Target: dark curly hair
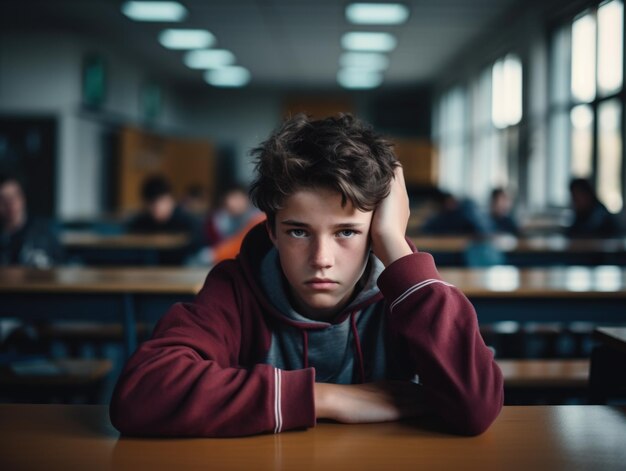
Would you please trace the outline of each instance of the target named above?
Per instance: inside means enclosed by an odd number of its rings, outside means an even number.
[[[334,190],[342,195],[342,206],[350,201],[358,210],[371,211],[388,195],[395,168],[400,165],[392,149],[392,143],[373,131],[369,126],[348,114],[313,121],[304,114],[299,114],[287,120],[264,142],[251,153],[255,160],[256,177],[251,186],[250,195],[253,202],[259,209],[265,212],[272,228],[276,212],[282,208],[287,197],[302,189],[324,188]]]

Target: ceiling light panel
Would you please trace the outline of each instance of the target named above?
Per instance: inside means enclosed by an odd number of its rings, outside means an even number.
[[[136,21],[157,22],[178,22],[184,20],[187,15],[187,10],[181,3],[170,1],[127,1],[122,4],[121,10],[124,15],[131,19]]]
[[[409,10],[407,6],[399,3],[354,3],[347,6],[345,12],[347,21],[354,24],[367,25],[396,25],[401,24],[407,21],[409,16]]]
[[[397,41],[394,35],[384,32],[349,32],[342,35],[341,42],[343,48],[348,50],[357,51],[388,52],[393,50],[397,46]]]
[[[385,54],[369,52],[346,52],[341,55],[339,62],[340,66],[346,68],[359,68],[371,70],[384,70],[388,68],[389,64],[389,60]]]
[[[185,54],[183,61],[189,67],[193,69],[209,69],[218,68],[231,65],[235,63],[235,57],[233,53],[227,50],[221,49],[209,49],[205,50],[193,50]]]
[[[207,30],[193,29],[166,29],[160,33],[159,38],[160,44],[167,48],[181,50],[206,48],[212,46],[215,42],[215,36]]]
[[[205,80],[211,85],[219,87],[241,87],[246,85],[250,80],[250,74],[248,70],[240,66],[230,66],[212,70],[210,70],[205,73]]]
[[[382,74],[375,71],[365,71],[361,69],[355,69],[348,68],[339,70],[337,77],[337,81],[342,87],[350,89],[368,89],[375,88],[381,85],[383,80]]]

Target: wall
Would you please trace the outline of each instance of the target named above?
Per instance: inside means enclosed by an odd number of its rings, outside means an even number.
[[[107,183],[100,177],[104,159],[102,142],[104,134],[111,128],[123,123],[135,123],[140,121],[139,98],[139,87],[149,79],[149,73],[134,61],[98,43],[74,34],[54,32],[12,32],[0,34],[0,113],[26,115],[51,114],[57,116],[59,123],[59,142],[57,166],[57,188],[56,203],[57,215],[63,218],[89,217],[98,215],[102,209],[102,186]],[[107,97],[104,106],[97,113],[85,112],[81,105],[81,68],[84,55],[93,51],[105,57],[107,74]],[[184,120],[184,105],[180,102],[176,93],[164,86],[163,111],[154,126],[176,130]]]

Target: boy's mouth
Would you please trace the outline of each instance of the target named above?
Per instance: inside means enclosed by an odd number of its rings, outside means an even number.
[[[326,278],[313,278],[306,281],[305,282],[306,285],[316,290],[325,290],[334,289],[338,284],[338,282],[334,280]]]

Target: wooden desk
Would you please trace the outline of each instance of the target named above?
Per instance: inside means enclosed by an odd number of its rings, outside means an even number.
[[[565,322],[584,321],[598,323],[626,323],[626,268],[611,266],[543,268],[520,268],[508,266],[498,266],[484,269],[458,269],[446,268],[439,270],[442,278],[462,290],[475,305],[480,323],[486,323],[508,320],[527,322]]]
[[[4,469],[183,469],[232,470],[381,470],[452,469],[509,470],[548,469],[557,471],[586,469],[621,470],[626,462],[626,449],[623,445],[626,434],[626,408],[612,408],[605,406],[540,406],[506,407],[491,428],[481,436],[468,438],[450,435],[403,423],[348,425],[324,423],[310,430],[232,439],[162,439],[120,438],[110,424],[106,406],[18,405],[0,405],[0,459]]]
[[[130,268],[102,268],[64,267],[42,270],[23,267],[0,267],[0,317],[40,320],[64,320],[77,319],[101,321],[120,321],[124,322],[127,353],[134,351],[136,344],[135,326],[137,321],[153,321],[161,316],[176,302],[192,300],[203,284],[209,268],[166,268],[162,267]]]
[[[497,363],[502,372],[506,388],[586,388],[588,384],[589,370],[589,360],[538,360],[534,359],[512,360],[498,359]]]
[[[442,236],[436,237],[423,235],[411,238],[418,250],[432,253],[439,266],[466,266],[465,254],[472,244],[489,244],[503,255],[505,264],[519,266],[583,265],[601,265],[605,264],[626,265],[626,238],[600,239],[570,239],[560,235],[528,237],[524,238],[516,238],[512,236],[500,235],[478,240],[465,236]]]
[[[131,264],[154,265],[159,264],[161,260],[185,250],[190,238],[184,234],[124,234],[106,235],[90,232],[69,232],[62,233],[61,241],[70,258],[76,258],[87,264]]]

